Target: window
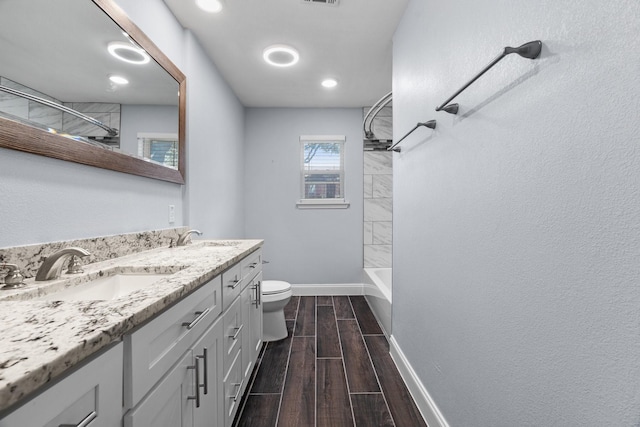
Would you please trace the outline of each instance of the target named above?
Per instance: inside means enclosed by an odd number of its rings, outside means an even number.
[[[299,208],[345,208],[350,205],[345,201],[344,188],[344,149],[345,137],[337,135],[304,135],[300,137],[301,147],[301,198],[298,204]]]
[[[152,160],[152,161],[174,169],[178,169],[178,136],[175,134],[164,134],[138,133],[138,155],[143,158]]]

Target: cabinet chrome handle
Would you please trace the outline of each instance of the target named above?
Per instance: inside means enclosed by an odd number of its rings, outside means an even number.
[[[199,362],[200,356],[196,356],[193,366],[188,366],[187,369],[195,369],[195,396],[188,396],[187,399],[196,401],[196,408],[200,408],[200,386],[199,381],[200,375]]]
[[[260,304],[262,303],[262,295],[261,297],[262,292],[260,290],[260,282],[258,281],[255,286],[251,287],[256,291],[256,298],[253,302],[256,308],[260,308]]]
[[[259,280],[257,284],[257,289],[258,301],[258,305],[260,305],[262,304],[261,299],[262,296],[261,291],[261,281]]]
[[[241,280],[238,279],[237,276],[230,282],[233,284],[229,284],[228,287],[235,289],[237,287]]]
[[[236,394],[231,396],[227,396],[231,399],[233,399],[234,403],[238,398],[242,389],[242,385],[244,380],[243,380],[239,383],[233,383],[232,385],[238,386],[238,388]]]
[[[243,328],[244,324],[239,327],[235,327],[234,329],[236,330],[235,334],[231,335],[228,335],[228,337],[234,339],[232,340],[236,340],[239,334]]]
[[[252,269],[256,268],[257,264],[259,263],[255,262],[253,263],[248,267]]]
[[[203,311],[199,311],[195,312],[195,313],[197,317],[193,320],[190,322],[184,322],[183,321],[182,326],[186,326],[189,330],[191,329],[199,322],[209,313],[211,309],[209,308],[208,308]]]
[[[88,427],[92,422],[94,420],[97,418],[97,412],[93,411],[79,423],[75,425],[73,424],[60,424],[59,427]]]
[[[199,358],[203,359],[204,365],[204,385],[203,383],[204,394],[207,395],[208,393],[208,352],[206,346],[203,350],[203,355],[201,356],[196,356]]]

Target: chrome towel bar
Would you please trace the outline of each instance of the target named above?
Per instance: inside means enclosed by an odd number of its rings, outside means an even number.
[[[431,129],[435,129],[436,127],[436,120],[429,120],[431,121],[423,122],[418,122],[414,128],[412,129],[399,140],[388,148],[387,151],[392,151],[399,152],[402,150],[399,148],[394,148],[399,144],[419,127],[423,126]]]
[[[542,44],[540,40],[532,41],[515,48],[506,46],[500,54],[480,72],[455,93],[438,107],[436,109],[437,112],[442,110],[451,114],[457,114],[459,105],[456,103],[448,104],[457,96],[506,56],[512,53],[516,53],[524,58],[535,59],[540,55]]]

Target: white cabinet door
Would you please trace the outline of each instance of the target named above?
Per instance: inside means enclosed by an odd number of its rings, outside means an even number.
[[[0,427],[57,427],[61,425],[78,425],[84,421],[86,425],[112,427],[121,427],[122,403],[122,379],[123,347],[122,343],[118,343],[84,365],[46,390],[32,398],[17,409],[0,420]]]
[[[195,370],[192,362],[194,358],[190,349],[177,364],[137,406],[125,414],[124,421],[124,427],[193,427],[195,388],[194,389]]]
[[[260,350],[262,343],[262,318],[261,287],[262,273],[260,272],[244,290],[242,294],[242,309],[243,323],[248,330],[243,334],[242,350],[243,348],[243,375],[245,379],[245,384],[247,384]]]
[[[220,317],[195,345],[193,349],[193,354],[195,358],[194,364],[198,364],[198,380],[199,406],[193,402],[196,407],[194,411],[194,427],[222,427],[224,423],[223,381],[223,321]]]
[[[262,346],[263,320],[262,293],[262,272],[260,272],[254,280],[255,290],[255,294],[253,301],[250,319],[251,341],[252,360],[255,362],[257,359]]]

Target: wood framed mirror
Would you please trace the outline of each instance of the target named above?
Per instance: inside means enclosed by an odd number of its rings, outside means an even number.
[[[121,8],[112,0],[72,1],[70,7],[48,0],[8,0],[0,3],[0,22],[4,19],[19,23],[29,34],[15,34],[8,21],[0,27],[12,32],[9,38],[0,31],[0,56],[12,59],[0,67],[0,87],[4,84],[16,85],[38,94],[44,93],[57,103],[67,106],[107,103],[118,106],[118,113],[98,113],[108,119],[113,116],[118,128],[118,141],[109,143],[118,147],[99,142],[106,138],[100,136],[87,137],[58,128],[66,126],[68,113],[60,113],[60,126],[30,122],[15,112],[22,109],[35,115],[46,108],[54,110],[39,102],[28,101],[30,106],[20,97],[0,90],[0,147],[7,148],[116,171],[181,184],[185,184],[186,118],[186,77],[148,37],[135,25]],[[108,57],[106,39],[115,39],[144,50],[150,57],[150,68],[144,69]],[[145,157],[141,135],[170,135],[174,135],[171,164]],[[119,66],[132,76],[132,95],[107,80]],[[46,39],[63,37],[45,50],[30,49],[35,43],[42,49],[45,40],[41,39],[37,43],[31,38],[35,28],[45,27],[51,21],[58,30],[39,33]],[[13,12],[32,2],[42,7],[53,7],[50,11],[39,9],[30,16],[28,22]],[[83,25],[82,29],[68,28],[50,15],[65,10],[64,19],[69,19],[69,25]],[[66,68],[64,72],[55,69],[53,62],[63,62]],[[91,52],[75,47],[77,44],[91,44]],[[77,13],[86,15],[69,17],[76,6],[84,9]],[[159,123],[172,122],[169,134]],[[9,105],[9,113],[2,112],[2,105]],[[15,46],[20,43],[31,43],[31,46]],[[90,72],[98,76],[85,79]],[[125,136],[129,139],[126,144],[120,142]],[[111,61],[107,67],[103,61]]]

